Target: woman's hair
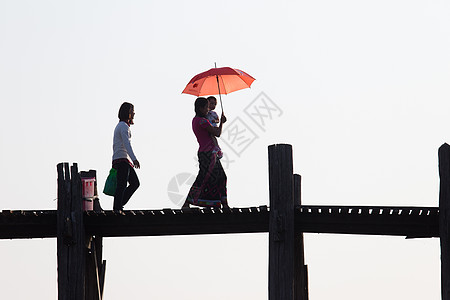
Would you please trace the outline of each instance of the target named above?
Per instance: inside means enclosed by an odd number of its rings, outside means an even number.
[[[196,99],[195,104],[195,112],[197,116],[203,116],[200,111],[201,108],[205,107],[205,105],[208,105],[208,101],[207,99],[203,97],[200,97]]]
[[[130,103],[126,102],[124,102],[121,106],[118,113],[118,117],[120,120],[121,121],[127,122],[129,119],[129,115],[130,111],[135,107]]]

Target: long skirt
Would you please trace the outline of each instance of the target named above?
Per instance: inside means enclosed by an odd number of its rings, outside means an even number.
[[[190,190],[187,197],[187,202],[194,205],[205,207],[220,207],[222,201],[227,199],[227,178],[220,161],[217,156],[217,152],[198,152],[199,170],[197,177]]]

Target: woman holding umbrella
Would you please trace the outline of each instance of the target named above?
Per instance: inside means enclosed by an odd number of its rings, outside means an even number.
[[[192,128],[199,144],[198,154],[199,170],[197,177],[189,192],[185,202],[182,208],[190,208],[189,204],[205,207],[219,207],[228,208],[227,197],[227,178],[219,159],[215,144],[212,136],[218,137],[221,135],[223,123],[226,123],[226,117],[222,114],[218,127],[213,127],[210,122],[205,118],[208,111],[209,104],[207,99],[203,97],[198,97],[195,102],[195,116],[192,121]]]

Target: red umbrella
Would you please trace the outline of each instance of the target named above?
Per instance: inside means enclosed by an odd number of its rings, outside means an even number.
[[[227,67],[220,68],[214,68],[196,75],[189,82],[182,93],[198,96],[213,95],[219,95],[220,101],[222,107],[221,94],[228,94],[232,92],[246,88],[249,88],[255,79],[244,71]]]

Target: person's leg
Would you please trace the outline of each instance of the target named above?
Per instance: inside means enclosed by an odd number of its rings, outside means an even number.
[[[123,202],[124,194],[127,185],[130,166],[125,162],[121,162],[123,163],[120,163],[115,166],[117,170],[117,183],[116,192],[114,198],[113,210],[122,210],[123,208]]]
[[[138,188],[140,185],[140,183],[136,173],[134,169],[130,166],[129,167],[128,179],[129,185],[125,190],[122,202],[122,208],[126,204],[134,193]]]
[[[198,152],[199,171],[195,180],[182,207],[183,208],[190,208],[189,204],[197,205],[198,198],[201,196],[204,182],[206,176],[208,171],[209,163],[208,155],[203,152]]]
[[[217,171],[217,189],[220,196],[221,202],[223,208],[229,208],[227,198],[227,177],[225,172],[222,166],[220,161],[217,161],[216,165]]]

